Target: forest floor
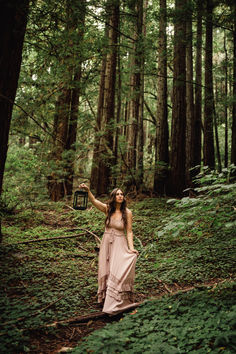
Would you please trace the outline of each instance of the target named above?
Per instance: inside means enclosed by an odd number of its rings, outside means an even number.
[[[231,294],[235,288],[235,212],[233,208],[235,197],[232,193],[217,198],[211,203],[204,203],[199,207],[189,207],[188,202],[181,205],[158,198],[141,198],[129,204],[134,216],[133,229],[135,236],[135,245],[140,254],[136,268],[135,293],[135,301],[144,303],[141,307],[126,314],[89,320],[85,322],[66,322],[66,320],[73,319],[100,311],[96,301],[97,281],[97,243],[95,235],[102,238],[104,226],[104,215],[93,208],[82,211],[74,211],[65,203],[49,203],[33,209],[22,209],[4,218],[3,225],[4,240],[0,247],[1,285],[0,309],[1,313],[0,340],[0,353],[58,353],[77,346],[92,332],[107,325],[120,324],[125,325],[126,318],[138,319],[138,315],[142,316],[145,306],[149,306],[145,300],[160,301],[160,309],[164,306],[165,298],[170,296],[174,304],[170,308],[174,307],[179,294],[191,294],[190,298],[206,291]],[[234,352],[225,344],[220,344],[225,352]],[[212,340],[207,344],[210,348],[214,345]],[[221,299],[231,306],[231,301]],[[109,348],[111,353],[120,352]],[[71,238],[60,238],[67,236]]]

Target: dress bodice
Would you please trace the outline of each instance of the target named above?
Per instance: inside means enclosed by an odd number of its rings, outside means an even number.
[[[118,218],[118,219],[111,216],[110,222],[108,227],[107,225],[106,227],[106,231],[112,230],[110,229],[116,230],[120,232],[124,232],[124,223],[122,219],[123,218]]]

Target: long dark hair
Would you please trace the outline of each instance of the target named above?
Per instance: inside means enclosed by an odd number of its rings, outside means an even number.
[[[116,208],[116,194],[119,189],[123,194],[123,192],[120,188],[116,188],[110,193],[110,197],[107,203],[107,216],[105,221],[105,225],[108,226],[109,226],[111,217],[114,212],[115,212]],[[122,214],[122,219],[124,223],[124,227],[126,230],[127,224],[127,218],[126,207],[127,205],[125,197],[124,197],[120,210]]]

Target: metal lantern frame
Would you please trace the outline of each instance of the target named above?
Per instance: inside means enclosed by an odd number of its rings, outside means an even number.
[[[83,190],[78,190],[74,192],[73,207],[76,210],[83,210],[87,209],[88,197],[88,192]]]

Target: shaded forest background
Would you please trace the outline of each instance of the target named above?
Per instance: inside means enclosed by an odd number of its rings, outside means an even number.
[[[0,246],[0,339],[0,351],[4,353],[17,352],[53,353],[74,347],[74,353],[114,351],[148,352],[236,352],[235,312],[235,248],[236,98],[236,7],[234,1],[194,0],[159,1],[77,0],[0,0],[0,147],[0,219],[4,236]],[[112,187],[119,186],[126,192],[133,215],[134,244],[139,253],[136,271],[135,300],[145,303],[119,321],[106,318],[80,323],[81,317],[97,314],[97,251],[104,227],[104,216],[92,208],[79,212],[72,208],[71,197],[81,181],[90,184],[92,191],[104,201]]]
[[[2,128],[1,135],[1,183],[2,203],[27,202],[32,203],[45,197],[55,201],[71,195],[80,182],[87,181],[96,195],[105,195],[117,184],[132,196],[141,193],[182,197],[183,191],[194,186],[195,177],[203,170],[210,169],[219,173],[226,167],[231,175],[236,163],[236,127],[235,123],[236,105],[236,8],[234,1],[194,1],[184,0],[168,1],[132,0],[82,1],[66,0],[59,3],[55,0],[21,1],[12,0],[2,6],[2,40],[4,51],[1,62],[1,87],[0,108]],[[8,144],[8,159],[5,165]],[[2,187],[4,168],[5,179]]]

